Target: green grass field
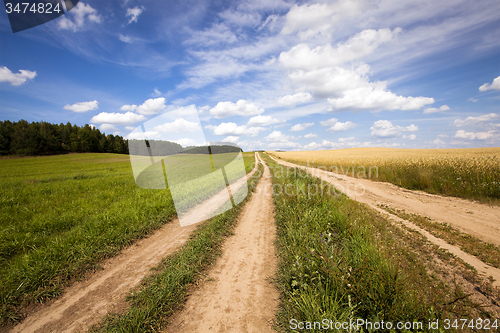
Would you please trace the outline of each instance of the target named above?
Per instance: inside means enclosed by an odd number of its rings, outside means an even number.
[[[176,213],[169,190],[148,190],[136,186],[132,172],[128,155],[106,154],[71,154],[65,155],[40,157],[10,158],[0,160],[0,273],[0,316],[3,323],[21,320],[25,306],[35,302],[42,302],[61,293],[62,289],[74,279],[81,277],[103,259],[114,255],[137,239],[144,237],[170,220]],[[247,172],[253,168],[253,153],[245,153],[245,165]]]

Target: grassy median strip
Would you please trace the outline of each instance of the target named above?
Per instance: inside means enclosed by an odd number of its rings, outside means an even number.
[[[281,294],[281,304],[278,316],[278,326],[283,331],[293,331],[293,324],[300,322],[320,322],[324,319],[340,322],[360,319],[375,322],[422,322],[424,331],[428,321],[453,316],[459,308],[467,314],[467,296],[458,286],[450,287],[428,274],[426,267],[416,251],[425,246],[425,241],[393,225],[367,206],[351,200],[327,184],[299,169],[285,168],[266,158],[273,175],[274,197],[276,208],[277,238],[278,255],[280,259],[277,281]],[[324,332],[322,328],[314,327],[310,332]]]
[[[245,204],[249,200],[250,194],[246,199],[234,208],[201,224],[196,230],[186,245],[179,251],[165,258],[159,266],[155,268],[155,273],[145,279],[139,287],[129,297],[130,306],[125,314],[112,314],[107,316],[100,325],[93,328],[91,332],[155,332],[164,327],[168,323],[168,319],[174,312],[182,307],[186,298],[188,288],[199,280],[205,269],[212,265],[221,253],[222,244],[226,237],[232,234],[238,218]],[[254,190],[264,168],[259,163],[259,169],[249,182],[249,191]]]

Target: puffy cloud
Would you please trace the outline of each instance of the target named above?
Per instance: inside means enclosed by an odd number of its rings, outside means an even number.
[[[18,86],[24,83],[28,80],[35,78],[37,74],[36,71],[23,70],[19,70],[19,73],[12,73],[8,68],[4,66],[5,67],[0,67],[0,82],[8,82],[12,85],[14,86]]]
[[[150,99],[146,100],[143,104],[137,107],[136,111],[140,114],[147,115],[156,114],[158,113],[165,108],[165,98],[161,97],[161,98]]]
[[[192,122],[188,121],[182,118],[178,118],[173,122],[169,123],[165,123],[161,125],[159,125],[153,128],[153,130],[160,132],[167,133],[185,133],[194,132],[202,129],[201,128],[199,124],[200,123]]]
[[[279,120],[274,118],[271,116],[265,116],[259,115],[254,117],[253,117],[248,121],[247,125],[252,126],[265,126],[281,122]]]
[[[122,113],[109,113],[103,112],[91,118],[90,122],[95,123],[119,125],[131,125],[137,122],[142,121],[146,119],[143,115],[139,115],[132,112]]]
[[[159,98],[154,98],[146,100],[143,104],[138,106],[134,104],[132,105],[123,105],[120,109],[120,110],[125,111],[136,111],[140,114],[145,115],[150,115],[159,113],[159,112],[165,108],[165,98],[161,97]]]
[[[96,10],[89,5],[82,2],[79,2],[73,9],[64,16],[59,18],[59,28],[63,30],[71,30],[75,32],[83,29],[85,21],[85,16],[90,22],[100,23],[101,19]],[[68,16],[72,16],[73,20],[69,20]]]
[[[137,22],[137,19],[139,15],[143,12],[144,8],[144,7],[140,6],[142,7],[135,6],[134,8],[127,8],[126,17],[129,17],[130,15],[130,21],[129,19],[128,24],[132,23],[133,22]]]
[[[447,144],[442,140],[438,138],[433,141],[431,142],[434,144],[440,146]]]
[[[273,131],[273,132],[268,135],[268,136],[264,138],[266,141],[270,141],[269,146],[271,148],[279,149],[290,148],[301,148],[301,145],[299,143],[291,141],[297,139],[295,137],[283,134],[281,131]]]
[[[350,121],[348,121],[343,123],[339,122],[337,118],[332,118],[325,121],[321,121],[320,124],[323,126],[328,126],[330,127],[326,130],[329,131],[343,131],[351,129],[357,126],[358,125]]]
[[[116,129],[116,126],[111,124],[103,124],[98,128],[104,132],[115,132],[119,131],[117,127]]]
[[[311,100],[313,96],[309,93],[307,93],[302,92],[292,95],[287,95],[282,97],[277,100],[277,104],[283,106],[290,106],[307,102]]]
[[[79,102],[72,105],[65,105],[63,109],[68,110],[75,112],[81,113],[89,111],[98,109],[98,103],[95,99],[94,101],[84,102]]]
[[[297,35],[300,39],[305,40],[318,36],[330,36],[336,24],[345,18],[350,17],[359,13],[362,7],[361,2],[353,1],[339,1],[334,4],[323,4],[319,3],[299,5],[294,5],[286,15],[286,21],[280,34],[291,34],[297,32]]]
[[[225,138],[221,141],[224,142],[234,143],[236,144],[238,143],[239,137],[237,136],[229,136]]]
[[[134,104],[132,105],[124,105],[119,109],[122,111],[135,111],[137,107],[138,106]]]
[[[479,89],[482,92],[490,90],[500,90],[500,75],[493,80],[492,84],[486,83],[480,86]]]
[[[349,109],[370,110],[376,111],[385,110],[417,110],[428,104],[434,103],[434,99],[426,97],[407,97],[399,96],[391,92],[386,90],[385,83],[377,82],[367,87],[363,87],[345,91],[343,98],[329,98],[328,101],[330,103],[333,110]]]
[[[473,132],[466,132],[463,130],[458,130],[454,136],[454,138],[458,138],[470,140],[484,140],[491,139],[497,137],[497,131],[493,130],[486,132],[479,132],[475,133]]]
[[[271,148],[275,149],[296,148],[301,148],[301,144],[291,141],[297,139],[295,137],[284,134],[280,131],[274,131],[264,138],[266,141],[270,141],[271,142],[267,145]]]
[[[210,114],[218,119],[222,118],[236,115],[245,116],[253,116],[261,114],[264,112],[264,109],[258,107],[254,104],[245,100],[238,100],[235,104],[229,101],[225,102],[219,102],[214,108],[210,109]]]
[[[136,132],[133,132],[124,137],[126,138],[124,139],[133,140],[144,140],[161,138],[161,134],[159,132],[153,131],[145,131],[147,132],[138,131]]]
[[[309,127],[313,126],[315,124],[313,123],[303,123],[301,124],[297,124],[291,127],[290,131],[302,131]]]
[[[239,136],[244,135],[254,137],[258,135],[260,131],[266,130],[262,127],[255,127],[243,125],[239,126],[234,123],[230,122],[228,123],[222,123],[217,126],[213,126],[209,125],[204,127],[208,129],[212,130],[215,135],[228,135]]]
[[[328,44],[317,47],[311,50],[307,44],[303,43],[297,45],[288,51],[281,53],[279,59],[281,64],[286,68],[292,70],[311,70],[328,67],[335,67],[343,65],[344,63],[359,59],[372,53],[381,44],[392,40],[402,29],[397,28],[392,31],[389,29],[371,30],[373,29],[365,30],[349,38],[347,42],[343,44],[338,44],[335,48]]]
[[[410,134],[412,135],[403,135],[403,139],[414,140],[416,139],[416,135],[414,134]]]
[[[404,127],[396,125],[393,125],[390,121],[386,120],[381,120],[374,122],[373,126],[369,129],[372,131],[371,134],[373,137],[384,138],[398,137],[402,135],[402,132],[407,131],[411,132],[419,130],[417,126],[413,124],[409,126]]]
[[[442,107],[436,108],[426,108],[423,113],[425,114],[429,114],[441,112],[450,110],[449,106],[445,105],[440,106]]]
[[[309,133],[305,135],[304,134],[304,138],[316,138],[317,136],[317,135],[313,133]]]
[[[314,142],[312,142],[308,144],[303,147],[304,149],[309,150],[319,149],[322,148],[322,145],[318,143]]]
[[[200,143],[190,138],[181,138],[183,139],[174,140],[172,141],[179,144],[184,147],[189,146],[199,146],[204,145],[204,143]]]
[[[280,63],[288,72],[288,76],[292,82],[298,85],[300,89],[310,91],[314,97],[327,98],[332,110],[341,110],[345,109],[378,111],[385,110],[417,110],[428,104],[434,103],[434,99],[425,97],[410,97],[399,96],[388,90],[386,81],[369,82],[368,74],[371,66],[358,61],[371,53],[381,44],[392,40],[402,29],[397,28],[392,31],[388,29],[372,30],[365,30],[349,38],[347,42],[333,47],[328,44],[311,49],[307,44],[298,44],[286,52],[281,53],[279,59]],[[350,67],[342,67],[347,63],[351,63]]]
[[[456,119],[454,122],[454,126],[459,127],[461,127],[471,125],[475,125],[486,122],[490,122],[494,120],[500,119],[500,115],[493,113],[475,117],[470,116],[465,119],[466,120]]]

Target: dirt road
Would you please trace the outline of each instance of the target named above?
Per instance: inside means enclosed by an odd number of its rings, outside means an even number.
[[[149,237],[141,240],[124,250],[118,255],[102,263],[102,269],[83,281],[78,282],[67,288],[61,297],[45,304],[27,317],[24,321],[13,328],[10,332],[69,332],[84,331],[97,322],[108,312],[119,313],[127,307],[125,300],[128,291],[138,284],[149,272],[151,268],[159,264],[162,258],[174,252],[188,240],[196,225],[181,227],[178,219],[175,219]],[[223,189],[220,195],[216,195],[210,199],[207,207],[207,202],[201,204],[193,209],[193,214],[197,214],[200,208],[217,210],[217,204],[221,201],[219,197],[227,197],[227,189]],[[256,167],[245,177],[250,178],[257,170],[257,162]]]
[[[384,204],[407,212],[429,217],[435,221],[448,223],[465,233],[471,234],[485,241],[500,246],[500,207],[492,206],[462,199],[453,197],[446,197],[429,194],[424,192],[407,190],[396,186],[392,184],[351,177],[314,168],[307,168],[269,156],[283,166],[305,169],[311,174],[331,184],[351,198],[359,202],[366,203],[392,219],[402,222],[426,236],[433,243],[449,251],[474,267],[480,272],[488,276],[492,276],[497,281],[493,284],[500,287],[500,270],[484,263],[475,257],[462,251],[457,247],[449,244],[414,225],[382,210],[379,205]]]
[[[265,171],[256,191],[241,213],[234,235],[227,239],[223,249],[223,255],[211,270],[202,286],[191,295],[186,304],[184,310],[175,316],[166,331],[171,332],[272,332],[271,323],[274,317],[279,295],[269,280],[274,274],[276,267],[276,261],[274,243],[276,228],[275,228],[270,175],[269,169],[265,165]]]

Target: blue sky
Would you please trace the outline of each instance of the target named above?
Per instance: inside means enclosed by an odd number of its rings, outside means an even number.
[[[149,1],[123,0],[97,1],[89,0],[81,2],[66,15],[40,26],[13,35],[5,11],[0,16],[0,119],[92,124],[106,133],[113,133],[128,137],[136,126],[174,110],[181,120],[157,128],[185,133],[187,140],[193,124],[181,117],[197,110],[206,141],[224,141],[236,143],[245,150],[264,149],[309,150],[361,147],[437,148],[500,147],[500,1],[408,1],[390,0],[368,1]]]

